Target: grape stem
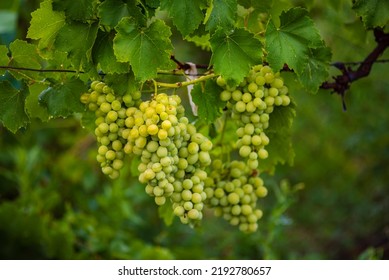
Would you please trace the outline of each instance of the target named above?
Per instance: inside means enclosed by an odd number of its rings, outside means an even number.
[[[213,78],[217,76],[216,74],[212,73],[199,77],[199,78],[184,82],[171,83],[157,82],[156,83],[159,87],[172,88],[177,88],[184,87],[190,85],[199,83]]]

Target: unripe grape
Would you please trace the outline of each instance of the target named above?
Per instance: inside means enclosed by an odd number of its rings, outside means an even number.
[[[234,205],[239,203],[240,200],[239,195],[233,192],[229,194],[227,198],[229,203]]]
[[[239,101],[235,104],[235,110],[240,113],[244,112],[246,109],[246,104],[242,101],[241,100]]]
[[[237,102],[238,101],[240,101],[242,97],[242,92],[239,90],[234,90],[231,94],[232,99]]]
[[[222,87],[226,86],[226,82],[222,76],[218,76],[216,80],[217,86],[218,84],[221,88]]]
[[[267,150],[266,150],[262,148],[262,150],[261,148],[258,152],[258,157],[261,159],[266,159],[268,157],[268,153]]]
[[[185,212],[185,210],[183,206],[178,206],[174,208],[174,211],[173,211],[176,216],[183,216]]]
[[[230,91],[225,90],[220,93],[220,98],[222,101],[226,101],[230,100],[232,96]]]
[[[282,79],[281,78],[277,78],[272,82],[271,86],[278,89],[282,88],[284,84]]]
[[[251,152],[251,150],[250,146],[244,145],[239,149],[239,155],[242,157],[248,157]]]
[[[258,89],[258,84],[253,82],[249,84],[248,87],[248,91],[252,93],[255,93]]]
[[[158,196],[160,197],[155,197],[154,199],[156,204],[160,206],[165,204],[166,200],[167,199],[163,196]]]
[[[189,218],[194,220],[199,218],[200,216],[200,212],[196,209],[192,209],[188,211],[188,216]]]

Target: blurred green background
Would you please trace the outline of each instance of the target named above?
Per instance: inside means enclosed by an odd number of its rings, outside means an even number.
[[[33,121],[30,126],[14,135],[0,125],[0,259],[305,259],[389,259],[389,94],[388,63],[377,63],[368,77],[353,84],[346,97],[347,111],[343,113],[340,98],[324,90],[315,95],[309,95],[296,85],[290,72],[283,74],[289,85],[291,95],[297,104],[297,115],[293,128],[293,143],[296,155],[293,166],[279,166],[274,176],[265,176],[269,194],[262,206],[265,212],[257,233],[248,235],[242,233],[206,211],[201,227],[193,229],[175,220],[171,227],[165,226],[152,199],[145,194],[144,189],[131,174],[131,166],[127,166],[119,180],[111,181],[103,176],[95,160],[96,146],[93,136],[81,127],[77,116],[73,118],[53,120],[48,123]],[[372,34],[366,31],[351,9],[351,1],[293,1],[308,8],[326,42],[333,49],[333,61],[360,61],[376,46]],[[39,0],[0,1],[0,44],[6,44],[17,38],[25,38],[31,12],[39,6]],[[208,64],[209,54],[189,43],[184,43],[179,35],[174,35],[175,56],[180,60]],[[382,58],[389,58],[388,50]]]

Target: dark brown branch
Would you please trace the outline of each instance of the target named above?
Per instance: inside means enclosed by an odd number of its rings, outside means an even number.
[[[349,88],[351,83],[364,77],[368,76],[371,70],[372,66],[389,46],[389,34],[383,32],[383,30],[376,28],[374,31],[375,40],[377,43],[377,45],[367,57],[361,62],[359,67],[355,70],[352,70],[351,67],[346,67],[347,64],[339,62],[332,65],[338,68],[343,74],[333,77],[334,82],[324,82],[320,88],[325,89],[329,89],[338,94],[342,96],[343,108],[346,109],[344,98],[346,92]]]

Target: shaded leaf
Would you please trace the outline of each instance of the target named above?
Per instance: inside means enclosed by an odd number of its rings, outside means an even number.
[[[389,23],[389,1],[385,0],[357,0],[353,2],[353,8],[360,17],[362,17],[363,24],[368,28],[379,27],[383,27]]]
[[[56,0],[52,0],[54,10],[59,11],[65,11],[66,17],[73,20],[76,20],[85,22],[92,19],[94,16],[94,8],[97,4],[98,0],[84,0],[70,1]]]
[[[273,1],[271,0],[262,1],[254,0],[238,0],[238,4],[241,5],[246,8],[250,8],[254,9],[258,12],[269,12],[273,4]]]
[[[123,95],[127,93],[132,93],[139,90],[140,86],[140,83],[135,80],[134,72],[130,71],[128,73],[120,74],[109,74],[104,77],[104,82],[113,89],[116,95]]]
[[[3,66],[7,66],[9,61],[9,58],[7,54],[8,52],[8,48],[6,46],[2,45],[0,45],[0,65]],[[0,75],[4,75],[4,74],[6,70],[4,69],[0,69]]]
[[[99,64],[102,71],[107,74],[110,73],[125,73],[129,71],[129,64],[123,63],[118,62],[114,54],[113,47],[113,36],[109,33],[103,32],[99,30],[92,52],[93,61],[97,64]]]
[[[221,101],[219,97],[219,93],[223,90],[219,87],[214,80],[206,80],[205,85],[201,84],[196,84],[193,88],[191,92],[192,98],[194,102],[198,107],[198,117],[204,120],[207,124],[212,123],[222,114],[222,110],[225,106],[225,102]]]
[[[122,0],[105,0],[99,7],[99,13],[101,24],[106,25],[111,27],[115,27],[123,17],[130,17],[135,18],[138,22],[143,23],[146,21],[145,17],[142,13],[140,8],[137,5],[138,1],[134,0],[131,0],[123,2]]]
[[[47,85],[43,84],[36,83],[29,86],[29,94],[27,97],[25,101],[25,105],[26,111],[28,114],[30,118],[37,118],[41,120],[42,121],[48,121],[50,117],[48,113],[47,108],[41,104],[40,104],[39,100],[39,96],[41,92],[47,88]]]
[[[96,116],[94,111],[87,110],[82,113],[81,124],[81,126],[91,132],[95,132],[94,131],[96,127],[95,120],[96,120]]]
[[[25,111],[25,101],[28,93],[24,90],[17,90],[11,86],[11,84],[7,81],[2,81],[0,84],[0,119],[4,126],[12,132],[15,133],[19,129],[26,126],[29,122],[29,118]]]
[[[309,49],[308,56],[309,58],[306,65],[298,75],[299,79],[306,89],[313,93],[317,92],[321,84],[328,78],[329,72],[328,73],[329,68],[329,64],[331,57],[331,52],[329,48],[325,47],[314,49]]]
[[[91,24],[91,25],[78,22],[72,22],[71,24],[67,24],[62,27],[59,31],[56,38],[55,42],[55,46],[60,50],[68,53],[68,57],[72,62],[73,66],[78,70],[85,69],[90,65],[91,61],[91,51],[97,35],[98,25],[97,23]]]
[[[275,166],[279,163],[284,164],[286,163],[293,164],[293,160],[295,155],[292,146],[291,132],[291,128],[294,118],[296,114],[294,102],[289,105],[290,106],[285,107],[281,106],[279,107],[275,107],[274,111],[271,113],[269,123],[269,128],[265,130],[266,135],[269,137],[270,141],[266,148],[269,153],[269,157],[267,159],[259,161],[259,166],[261,170],[266,170],[270,172],[274,172]]]
[[[76,112],[82,112],[84,109],[84,105],[80,102],[80,98],[81,94],[87,91],[86,85],[80,80],[76,78],[73,78],[63,83],[56,83],[52,86],[41,92],[39,96],[39,101],[46,106],[49,114],[53,117],[66,117]]]
[[[158,208],[159,217],[162,218],[165,224],[165,225],[170,226],[173,222],[173,220],[175,216],[172,209],[172,205],[170,201],[171,200],[167,200],[165,204],[164,204]]]

